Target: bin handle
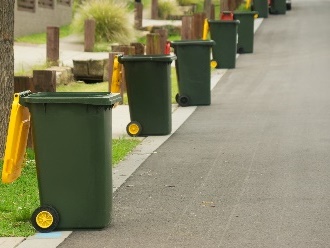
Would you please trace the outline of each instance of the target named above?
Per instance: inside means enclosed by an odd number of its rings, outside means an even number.
[[[6,144],[2,174],[2,183],[10,183],[16,180],[21,174],[22,166],[26,149],[27,142],[30,124],[30,114],[28,108],[23,106],[19,104],[19,97],[31,94],[30,90],[19,93],[15,93],[11,111],[7,137]]]
[[[29,90],[28,90],[26,91],[25,91],[17,93],[14,94],[14,98],[16,95],[20,98],[21,97],[25,97],[30,95],[31,94],[33,93]]]
[[[111,83],[111,87],[110,92],[113,93],[120,93],[121,89],[122,79],[121,72],[122,74],[122,66],[119,62],[118,60],[118,56],[117,54],[114,58],[113,65],[112,79]]]
[[[203,35],[202,39],[205,40],[207,39],[207,36],[209,32],[209,26],[207,18],[205,18],[203,28]]]

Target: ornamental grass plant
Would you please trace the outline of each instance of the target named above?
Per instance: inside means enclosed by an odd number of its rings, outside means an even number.
[[[84,32],[84,24],[86,19],[94,19],[96,23],[95,38],[96,42],[104,42],[125,44],[129,44],[135,37],[135,32],[130,20],[130,13],[128,9],[127,2],[119,0],[91,0],[87,1],[84,1],[77,9],[73,18],[71,25],[73,32],[82,33]]]

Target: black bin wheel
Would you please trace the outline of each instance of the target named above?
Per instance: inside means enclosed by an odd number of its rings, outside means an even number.
[[[126,130],[129,136],[134,137],[138,136],[141,132],[142,131],[142,127],[140,123],[135,121],[130,122],[127,126],[126,129]]]
[[[179,93],[177,93],[175,97],[176,102],[179,103]]]
[[[32,215],[31,220],[32,225],[38,232],[45,233],[53,231],[58,225],[59,221],[59,215],[58,213],[53,207],[49,206],[41,206],[34,211]]]
[[[180,95],[178,100],[178,104],[183,107],[185,107],[189,105],[189,97],[185,95]]]

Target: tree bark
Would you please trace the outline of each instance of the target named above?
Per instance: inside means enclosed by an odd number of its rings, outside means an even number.
[[[14,89],[14,51],[13,47],[14,43],[14,7],[15,1],[11,0],[7,1],[0,1],[0,55],[1,53],[0,60],[0,158],[3,158],[4,154],[10,112],[13,99]]]

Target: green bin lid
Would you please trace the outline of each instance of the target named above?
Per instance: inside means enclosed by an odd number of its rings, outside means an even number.
[[[215,42],[212,40],[178,40],[176,41],[171,41],[171,47],[176,46],[189,46],[193,45],[206,46],[211,46],[215,45]]]
[[[119,57],[118,55],[118,60],[120,63],[125,62],[129,62],[142,61],[147,62],[147,61],[166,62],[171,62],[177,58],[175,55],[120,55]]]
[[[97,105],[103,105],[108,106],[113,105],[118,102],[121,101],[121,97],[119,93],[114,94],[106,92],[41,92],[37,93],[33,93],[26,96],[20,97],[20,104],[25,105],[29,104],[48,103],[71,104],[76,104]]]
[[[253,16],[259,13],[256,11],[234,11],[234,16],[237,15],[253,15]]]
[[[209,24],[238,24],[241,22],[238,20],[208,20]]]

